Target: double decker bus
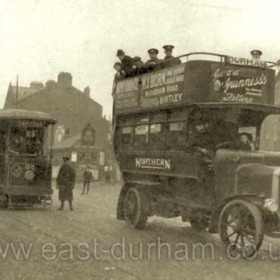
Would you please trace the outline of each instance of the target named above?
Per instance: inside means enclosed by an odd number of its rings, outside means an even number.
[[[158,64],[155,70],[117,82],[114,94],[113,116],[114,124],[114,149],[124,181],[119,197],[117,209],[117,219],[124,220],[137,229],[143,229],[149,216],[176,217],[181,215],[184,221],[189,221],[193,227],[200,230],[211,229],[212,233],[218,231],[229,252],[246,256],[253,256],[261,246],[265,234],[274,237],[280,237],[279,179],[280,173],[280,153],[273,153],[260,150],[260,139],[262,124],[270,115],[280,115],[280,107],[274,106],[275,63],[203,52],[205,53],[192,53],[180,56],[182,63],[171,67],[164,67],[164,64]],[[211,139],[211,145],[207,148],[192,144],[200,135],[194,136],[195,127],[202,122],[207,133],[203,137]],[[247,135],[246,150],[240,144],[240,135]]]
[[[0,110],[0,201],[0,206],[5,207],[16,205],[23,205],[25,206],[44,203],[50,203],[52,194],[51,181],[51,171],[52,167],[51,163],[52,127],[56,121],[48,114],[40,112],[16,109]]]

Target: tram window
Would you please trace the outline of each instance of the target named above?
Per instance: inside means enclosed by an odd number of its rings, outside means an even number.
[[[184,122],[173,122],[169,124],[166,140],[167,138],[167,149],[170,150],[183,150],[185,146],[185,127],[186,123]]]
[[[16,152],[28,154],[34,154],[39,155],[43,154],[44,131],[40,128],[27,128],[23,129],[17,128],[12,128],[11,131],[11,149]]]
[[[134,144],[137,146],[146,144],[148,141],[148,125],[138,125],[140,126],[135,126],[135,133]]]

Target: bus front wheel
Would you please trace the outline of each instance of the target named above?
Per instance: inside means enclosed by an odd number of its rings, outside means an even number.
[[[128,224],[132,226],[136,229],[142,229],[145,227],[149,213],[148,212],[149,205],[147,196],[140,190],[134,187],[131,187],[127,192],[125,196],[124,203],[124,217]]]
[[[255,205],[250,202],[243,200],[233,200],[225,205],[220,215],[219,220],[219,231],[221,239],[225,243],[227,252],[231,256],[235,257],[240,256],[246,258],[252,257],[256,254],[262,243],[264,237],[264,233],[263,218],[260,210]]]

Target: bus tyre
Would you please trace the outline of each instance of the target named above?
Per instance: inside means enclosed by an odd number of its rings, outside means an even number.
[[[235,259],[239,257],[246,258],[253,258],[256,254],[262,243],[264,237],[264,233],[263,218],[260,210],[253,204],[247,201],[243,200],[233,200],[225,205],[221,212],[219,219],[219,231],[220,237],[226,246],[226,252],[228,256]]]
[[[142,229],[145,227],[148,216],[148,210],[149,206],[148,199],[145,194],[141,191],[134,187],[131,187],[127,192],[124,201],[124,217],[128,224],[132,226],[136,229]]]

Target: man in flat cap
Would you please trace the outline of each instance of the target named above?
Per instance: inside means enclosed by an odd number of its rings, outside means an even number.
[[[164,67],[168,67],[176,65],[181,63],[181,60],[178,58],[174,58],[173,54],[172,56],[172,52],[174,48],[174,46],[172,45],[167,45],[163,46],[163,47],[165,55],[164,60]]]
[[[252,57],[253,60],[258,61],[259,61],[262,54],[263,53],[259,50],[252,50],[250,53]]]
[[[57,187],[59,190],[59,200],[61,201],[61,205],[59,209],[57,210],[63,210],[64,208],[64,202],[67,201],[69,202],[69,208],[72,212],[74,210],[73,207],[72,203],[73,199],[73,191],[75,183],[75,172],[73,168],[69,165],[69,157],[63,157],[63,164],[60,169],[58,174],[57,181]]]
[[[129,76],[131,73],[133,69],[132,70],[133,63],[133,59],[129,56],[125,55],[125,52],[122,50],[118,50],[116,55],[119,59],[121,63],[122,69],[123,73],[124,71],[125,76]]]

